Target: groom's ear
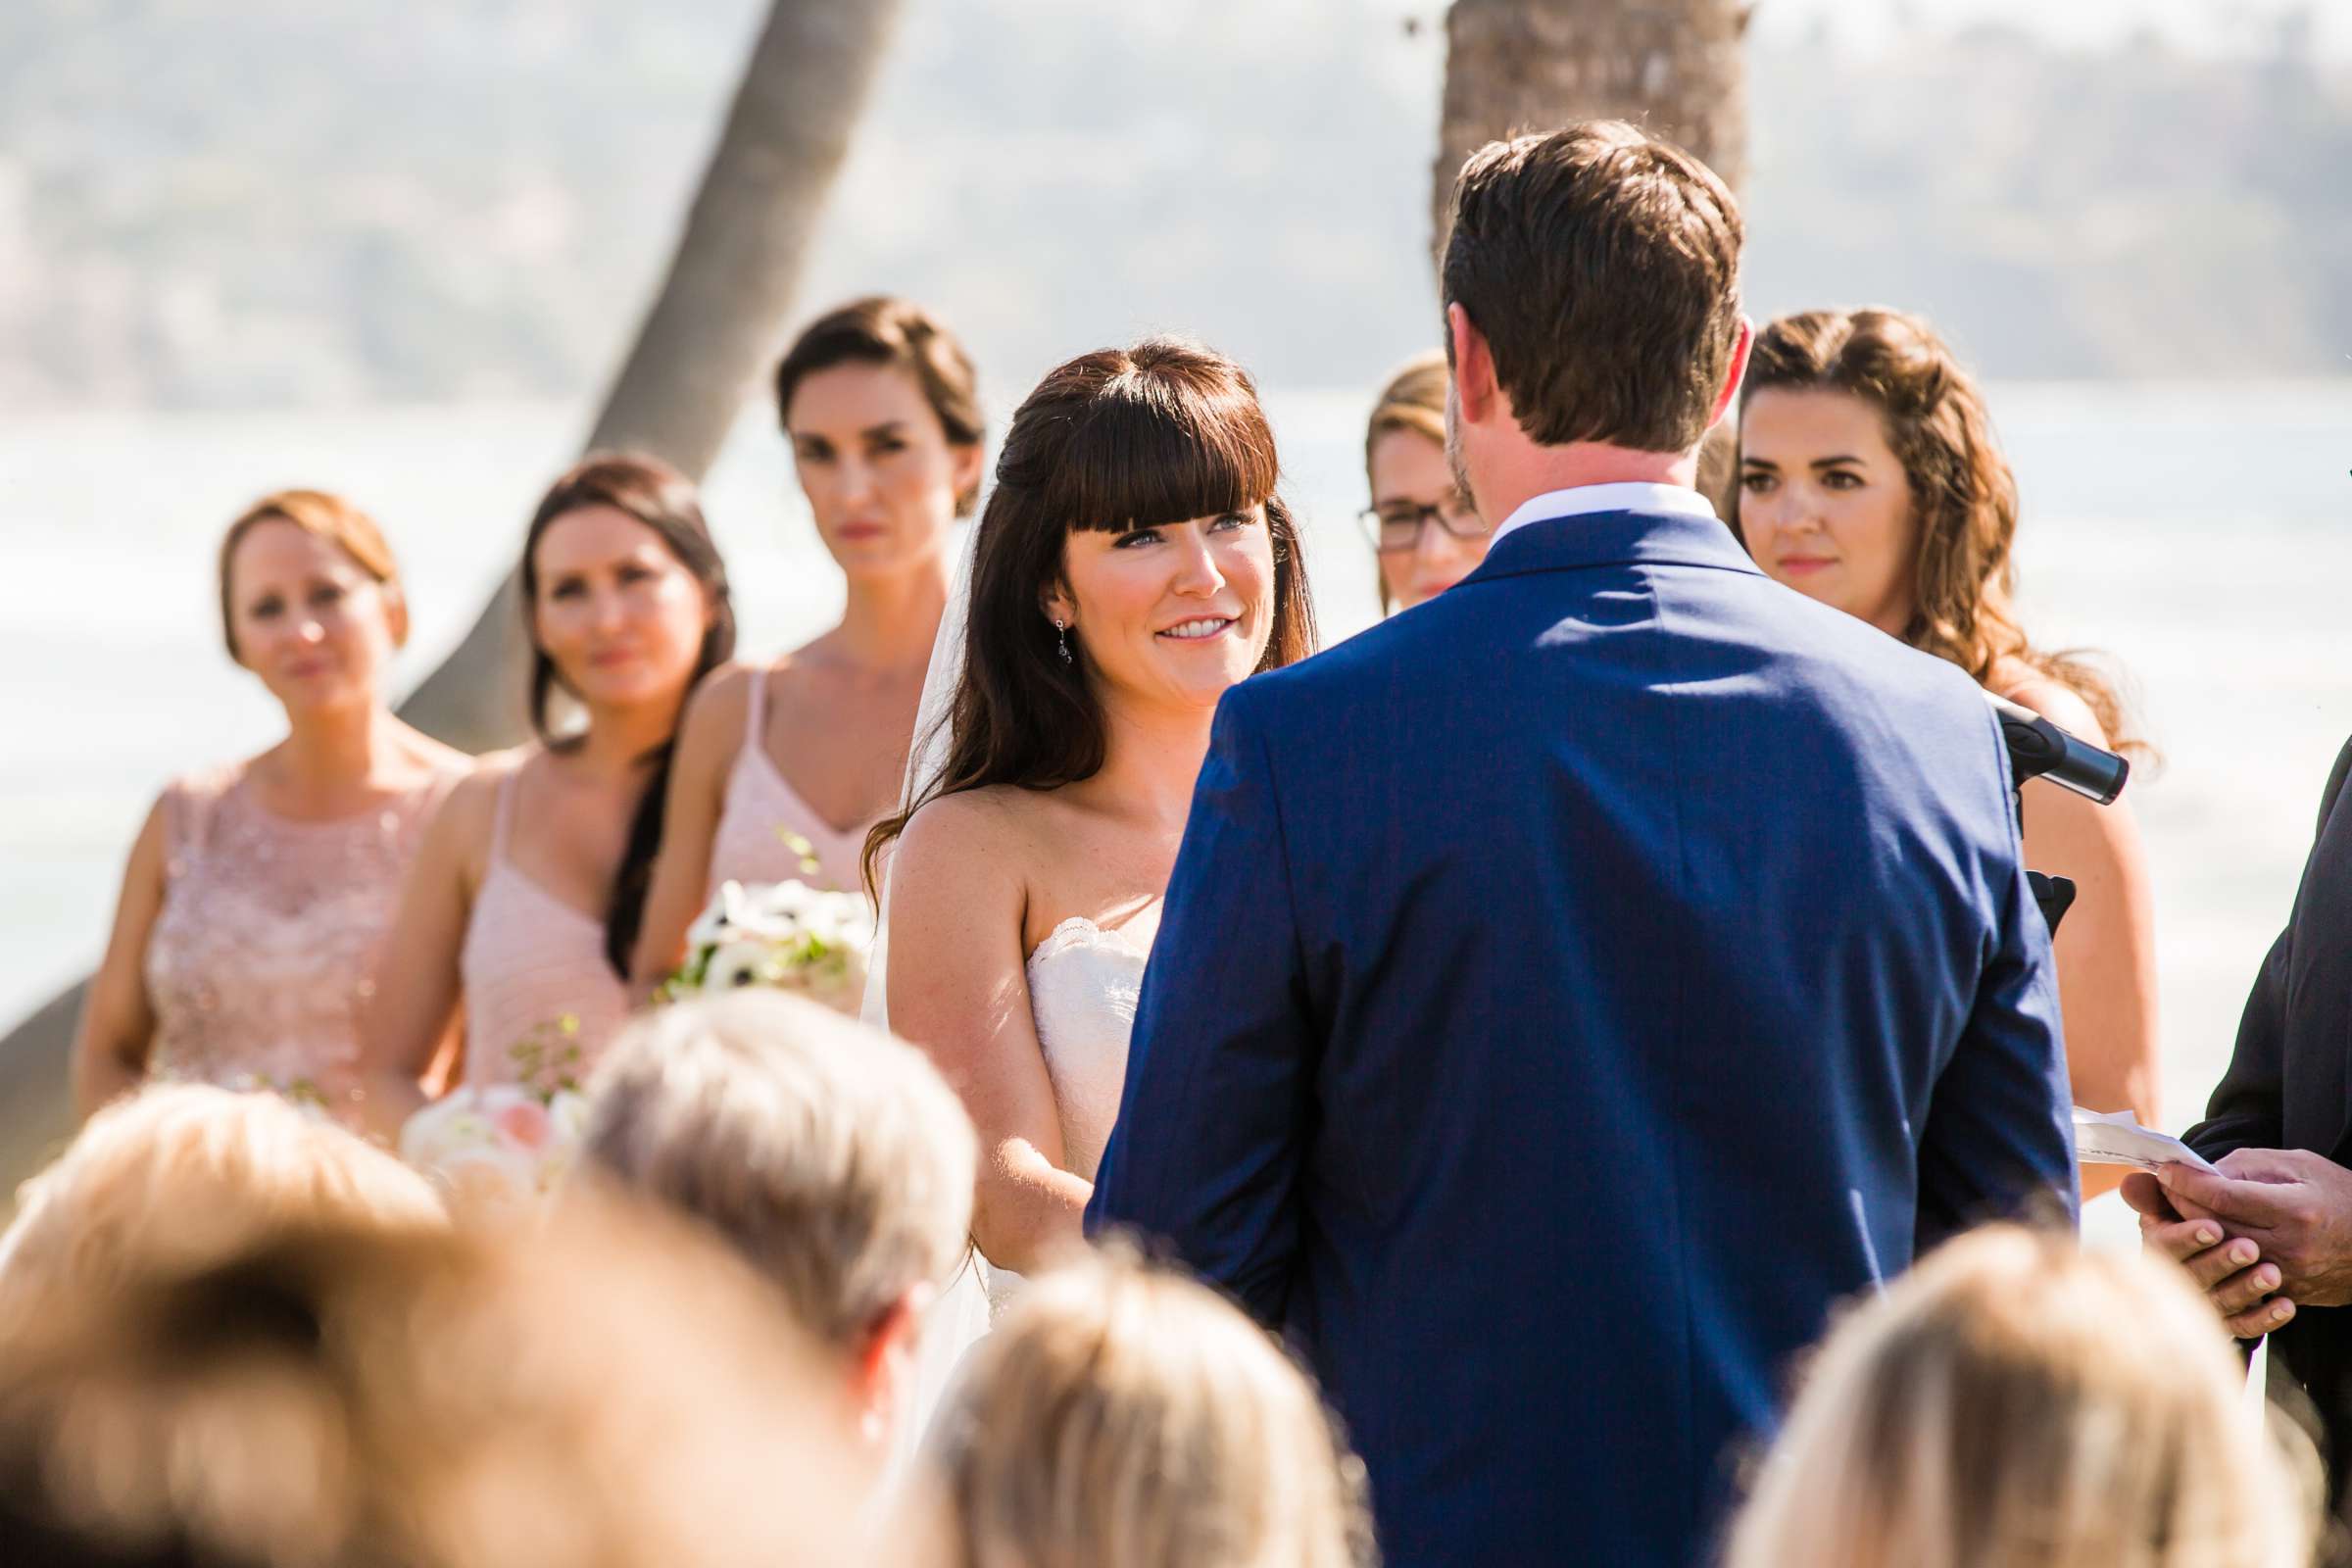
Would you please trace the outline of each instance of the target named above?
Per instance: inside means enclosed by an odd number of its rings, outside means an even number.
[[[1740,318],[1740,329],[1727,369],[1724,382],[1720,388],[1709,420],[1710,429],[1721,423],[1737,399],[1750,359],[1753,342],[1753,323],[1743,316]]]
[[[1454,393],[1461,421],[1468,423],[1479,423],[1491,416],[1499,393],[1490,344],[1471,320],[1462,305],[1457,302],[1446,307]]]

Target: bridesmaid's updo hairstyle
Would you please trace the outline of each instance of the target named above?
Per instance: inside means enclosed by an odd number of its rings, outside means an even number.
[[[880,822],[867,839],[864,873],[871,888],[876,858],[928,800],[999,784],[1044,791],[1090,778],[1104,764],[1106,739],[1102,706],[1081,661],[1065,661],[1040,604],[1045,591],[1064,581],[1066,540],[1077,531],[1123,532],[1264,506],[1275,566],[1272,626],[1258,671],[1289,665],[1313,652],[1316,628],[1295,519],[1276,490],[1280,471],[1273,437],[1250,377],[1237,363],[1187,339],[1157,337],[1081,356],[1051,371],[1014,414],[997,464],[996,484],[977,526],[961,678],[946,719],[952,740],[943,776],[904,812]]]
[[[1901,640],[1960,666],[1981,684],[1988,684],[2000,663],[2012,660],[2072,690],[2090,708],[2111,746],[2144,755],[2147,747],[2129,733],[2124,706],[2113,684],[2082,657],[2033,647],[2015,612],[2014,543],[2019,517],[2018,491],[1980,388],[1930,323],[1916,315],[1886,309],[1804,312],[1776,318],[1756,335],[1740,396],[1741,412],[1756,393],[1768,390],[1836,391],[1857,399],[1879,414],[1889,449],[1903,467],[1920,530],[1914,584],[1917,610]]]
[[[344,499],[322,491],[295,489],[270,494],[248,507],[226,529],[219,551],[217,574],[224,640],[232,659],[242,659],[235,636],[231,568],[235,550],[249,532],[264,521],[282,520],[322,541],[338,547],[395,601],[403,597],[398,569],[390,548],[373,520]],[[395,621],[395,647],[406,640],[405,621]]]
[[[541,501],[526,534],[519,570],[521,612],[531,649],[529,710],[533,731],[550,751],[562,752],[579,744],[578,734],[557,735],[549,718],[553,696],[564,683],[561,671],[539,643],[535,615],[538,586],[536,548],[546,531],[563,516],[590,507],[613,507],[648,527],[699,583],[710,612],[710,623],[698,652],[689,691],[732,655],[737,630],[724,563],[706,525],[694,482],[662,461],[644,454],[600,454],[589,457],[558,479]],[[614,972],[625,979],[661,837],[673,738],[656,753],[657,766],[634,816],[606,917],[606,955]]]
[[[876,296],[857,300],[828,312],[807,327],[785,355],[774,375],[778,420],[789,430],[791,403],[801,383],[813,372],[851,362],[901,368],[913,376],[952,446],[976,447],[984,443],[985,431],[973,363],[956,335],[925,308],[898,297]],[[978,485],[957,496],[957,516],[969,516],[977,505]]]

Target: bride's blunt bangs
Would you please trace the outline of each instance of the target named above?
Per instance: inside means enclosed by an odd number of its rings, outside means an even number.
[[[1000,483],[1034,483],[1043,512],[1064,518],[1070,530],[1118,532],[1247,511],[1273,498],[1280,474],[1273,435],[1248,376],[1238,366],[1219,367],[1225,373],[1203,373],[1209,367],[1154,359],[1147,370],[1135,355],[1127,367],[1104,380],[1092,398],[1069,415],[1067,428],[1046,473],[1013,475],[1000,466]]]
[[[1269,637],[1258,672],[1296,662],[1314,651],[1315,623],[1295,519],[1277,492],[1279,465],[1274,439],[1250,376],[1235,361],[1184,339],[1162,337],[1079,357],[1051,371],[1014,413],[975,535],[961,674],[946,720],[951,738],[945,769],[903,811],[872,829],[864,856],[867,888],[876,895],[876,859],[921,806],[938,797],[1002,784],[1042,791],[1084,780],[1101,769],[1107,745],[1102,714],[1081,660],[1066,660],[1043,607],[1045,594],[1063,582],[1067,542],[1074,531],[1121,532],[1235,514],[1263,504],[1274,564]],[[915,736],[917,755],[934,736]]]

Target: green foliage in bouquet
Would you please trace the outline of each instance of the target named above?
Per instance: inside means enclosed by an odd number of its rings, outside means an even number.
[[[582,1022],[577,1014],[567,1012],[535,1027],[509,1047],[509,1056],[515,1069],[515,1079],[546,1105],[560,1093],[578,1092],[586,1054],[578,1037]]]

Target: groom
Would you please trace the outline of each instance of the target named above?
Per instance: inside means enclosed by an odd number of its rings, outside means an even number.
[[[1735,395],[1749,341],[1737,299],[1742,222],[1725,186],[1695,159],[1617,122],[1486,146],[1460,172],[1443,272],[1458,468],[1480,512],[1499,524],[1486,564],[1441,598],[1223,699],[1144,988],[1119,1118],[1088,1218],[1155,1235],[1307,1354],[1365,1460],[1389,1563],[1685,1565],[1705,1551],[1742,1446],[1768,1437],[1796,1352],[1821,1335],[1834,1302],[1876,1287],[1954,1229],[2035,1200],[2072,1211],[2071,1133],[2050,947],[2023,872],[1997,724],[1965,673],[1765,578],[1690,486],[1698,443]]]

